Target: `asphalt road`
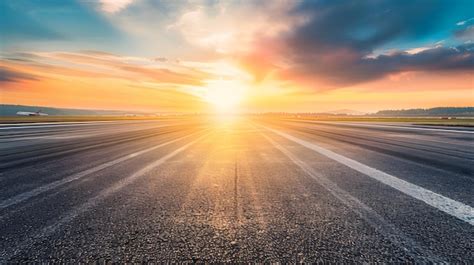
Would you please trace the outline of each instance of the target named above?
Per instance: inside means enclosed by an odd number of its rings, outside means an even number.
[[[170,120],[18,125],[0,125],[0,262],[78,262],[205,261],[316,262],[321,261],[344,262],[455,262],[474,263],[474,147],[474,131],[456,129],[389,124],[363,123],[308,122],[287,120],[240,120],[218,123],[200,120]]]

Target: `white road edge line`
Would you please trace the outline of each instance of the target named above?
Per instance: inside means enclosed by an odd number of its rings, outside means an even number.
[[[129,123],[148,123],[156,120],[123,120],[121,121],[101,121],[79,122],[61,122],[39,123],[31,123],[9,124],[0,124],[0,130],[15,129],[25,129],[46,128],[62,127],[79,126],[102,125],[106,123],[117,125]],[[164,121],[162,121],[155,121],[160,123]]]
[[[107,123],[118,122],[121,120],[116,120],[114,121],[68,121],[48,122],[34,122],[14,123],[0,123],[0,126],[19,126],[17,127],[25,126],[44,125],[64,124],[76,124],[95,123]]]
[[[17,129],[25,129],[46,128],[63,127],[80,126],[101,125],[104,123],[109,123],[109,121],[102,121],[100,122],[64,122],[52,123],[30,124],[10,124],[6,127],[0,127],[0,130]],[[110,121],[110,123],[119,124],[121,123],[118,123]]]
[[[263,137],[267,139],[272,145],[287,157],[296,165],[302,169],[305,173],[316,181],[324,188],[327,190],[337,199],[358,215],[370,225],[387,238],[393,243],[399,246],[407,252],[411,256],[419,260],[424,260],[433,263],[442,263],[443,260],[430,251],[421,247],[411,238],[407,236],[391,223],[387,221],[375,211],[357,198],[351,195],[346,191],[342,189],[335,183],[323,175],[316,172],[303,161],[301,160],[288,150],[263,133],[261,133]]]
[[[286,133],[264,126],[262,127],[274,133],[314,151],[340,163],[361,173],[385,184],[407,195],[424,202],[433,207],[470,224],[470,225],[474,225],[474,208],[452,199],[446,197],[411,183],[379,170],[366,165],[352,159],[346,157],[307,141],[298,138]]]
[[[170,144],[194,135],[195,134],[191,134],[186,136],[175,139],[131,154],[121,157],[111,161],[107,162],[86,170],[76,173],[67,177],[39,187],[32,190],[17,195],[13,197],[7,199],[0,202],[0,209],[3,209],[12,206],[36,196],[60,186],[79,179],[91,174],[120,163],[135,157],[149,152],[159,148]]]
[[[429,128],[413,127],[407,126],[387,125],[373,124],[355,123],[335,122],[315,121],[303,121],[318,124],[318,123],[323,124],[333,124],[345,126],[362,127],[370,127],[391,128],[399,129],[414,130],[422,130],[429,131],[448,132],[457,133],[474,134],[474,131],[468,130],[454,130],[438,128]],[[294,121],[298,122],[298,120],[288,120],[290,121]]]
[[[34,133],[30,133],[23,135],[19,135],[14,138],[10,137],[11,138],[0,138],[0,143],[3,142],[14,142],[24,140],[30,140],[45,139],[52,140],[61,139],[82,138],[92,136],[98,136],[107,134],[110,132],[90,133],[85,133],[81,132],[76,134],[76,137],[73,133],[69,133],[65,136],[62,136],[62,138],[56,138],[55,134],[43,136],[33,136],[38,134],[33,132]],[[169,127],[179,125],[181,125],[177,123],[175,124],[163,124],[157,125],[150,127],[145,127],[145,129],[155,129]],[[113,133],[128,132],[133,132],[138,130],[133,130],[117,131],[117,130]],[[64,127],[60,125],[55,125],[56,127],[59,126]],[[58,137],[60,137],[65,134],[62,134]],[[69,126],[73,126],[71,125],[66,125]],[[57,132],[52,132],[55,133]],[[67,138],[64,137],[69,137]]]
[[[190,142],[144,167],[138,171],[114,184],[97,195],[69,212],[62,217],[56,222],[43,228],[39,232],[27,237],[27,239],[16,246],[11,246],[11,249],[0,251],[0,263],[3,264],[12,256],[40,239],[52,234],[63,225],[70,222],[80,215],[86,212],[97,205],[105,199],[120,190],[126,186],[131,184],[142,176],[148,173],[155,168],[160,166],[168,160],[182,152],[198,141],[199,141],[210,134],[208,133]]]

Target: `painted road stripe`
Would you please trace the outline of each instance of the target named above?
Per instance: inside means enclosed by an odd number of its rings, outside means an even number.
[[[433,207],[468,223],[474,226],[474,208],[426,189],[401,179],[394,176],[371,167],[354,160],[346,157],[307,141],[298,138],[286,133],[270,128],[263,126],[264,128],[277,134],[285,138],[301,145],[307,148],[317,152],[329,158],[347,166],[359,172],[398,190],[403,193],[424,202]]]
[[[325,124],[331,124],[344,126],[361,127],[369,127],[390,128],[398,129],[415,130],[434,131],[443,132],[461,133],[470,134],[474,134],[474,130],[462,130],[435,128],[427,128],[408,126],[387,125],[375,124],[354,123],[338,122],[332,122],[316,121],[294,120],[288,120],[290,121],[294,121],[296,122],[301,121],[313,123],[318,124],[316,123]]]
[[[417,260],[433,263],[440,263],[445,262],[430,251],[418,245],[416,241],[406,235],[391,223],[387,221],[374,210],[346,191],[342,189],[335,183],[325,176],[315,171],[306,163],[300,159],[290,151],[266,135],[261,133],[263,137],[267,139],[272,145],[290,159],[293,163],[299,167],[309,176],[333,195],[333,196],[368,223],[372,227],[402,249],[406,251],[409,255]]]
[[[21,124],[10,124],[6,127],[0,127],[0,131],[1,130],[15,129],[13,130],[21,129],[25,129],[46,128],[65,127],[78,126],[82,126],[99,125],[103,125],[103,123],[111,123],[113,122],[111,121],[102,121],[98,122],[63,122],[53,123],[49,123]],[[114,124],[119,124],[121,123],[115,122],[112,123]]]
[[[7,262],[13,255],[30,246],[39,240],[54,233],[62,226],[74,220],[78,216],[86,212],[100,203],[105,199],[110,196],[136,181],[138,179],[152,170],[160,166],[175,156],[184,151],[192,145],[209,135],[208,133],[190,142],[144,167],[138,171],[107,188],[96,196],[88,200],[84,203],[70,211],[62,217],[56,222],[43,228],[37,233],[27,236],[25,240],[16,246],[9,246],[9,249],[0,250],[0,263],[3,264]]]
[[[115,165],[133,158],[140,155],[144,154],[159,148],[181,140],[196,134],[192,134],[186,136],[175,139],[152,147],[130,154],[91,168],[77,173],[45,185],[39,187],[27,192],[22,193],[10,198],[0,202],[0,209],[3,209],[12,206],[48,191],[68,183],[79,179],[104,169]]]
[[[29,133],[14,135],[16,134],[10,134],[0,137],[0,142],[12,142],[28,140],[36,140],[40,139],[53,140],[69,139],[76,138],[83,138],[92,136],[96,136],[105,135],[111,133],[102,130],[98,133],[91,133],[79,132],[75,134],[68,132],[68,133],[52,131],[53,135],[44,135],[40,132],[41,133],[35,132],[29,132]],[[124,128],[119,128],[113,131],[114,133],[129,132],[133,132],[138,131],[144,129],[155,129],[159,128],[175,126],[180,125],[179,123],[172,123],[170,124],[165,124],[153,125],[150,127],[139,127],[136,129],[130,129],[130,127]],[[55,125],[56,127],[61,125]],[[40,136],[34,136],[36,135],[42,135]]]
[[[84,124],[103,123],[110,123],[114,122],[116,123],[120,121],[59,121],[57,122],[34,122],[14,123],[1,123],[0,126],[15,126],[19,127],[24,126],[45,125],[64,124]]]
[[[9,124],[0,124],[0,130],[15,129],[24,129],[47,128],[64,127],[77,126],[103,125],[105,122],[107,126],[108,125],[113,124],[113,125],[117,124],[117,125],[130,123],[134,124],[135,123],[142,124],[140,123],[160,122],[173,121],[177,121],[173,119],[174,120],[133,120],[111,121],[104,121],[82,122],[59,122],[37,123],[31,123]]]

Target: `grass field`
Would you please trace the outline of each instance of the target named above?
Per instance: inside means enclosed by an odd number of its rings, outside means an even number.
[[[350,122],[360,122],[405,123],[429,126],[427,125],[438,126],[453,126],[474,127],[474,118],[460,118],[447,120],[435,117],[379,117],[357,116],[340,116],[296,117],[287,117],[289,116],[280,117],[276,116],[272,117],[262,116],[258,118],[268,119],[276,118],[298,120],[327,121]],[[99,121],[139,120],[163,120],[196,117],[192,115],[187,116],[183,115],[157,116],[91,116],[40,116],[34,117],[4,116],[0,116],[0,123],[4,124],[27,123],[50,122],[76,122]]]

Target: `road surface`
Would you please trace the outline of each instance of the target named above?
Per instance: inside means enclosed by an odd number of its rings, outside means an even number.
[[[0,262],[80,262],[205,261],[316,262],[321,261],[344,262],[452,262],[474,263],[474,175],[474,132],[470,130],[387,124],[363,123],[311,122],[288,120],[239,120],[217,123],[200,120],[177,119],[164,121],[130,121],[0,126]]]

